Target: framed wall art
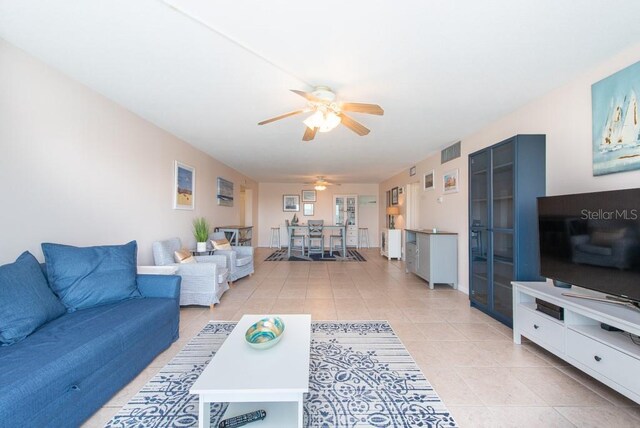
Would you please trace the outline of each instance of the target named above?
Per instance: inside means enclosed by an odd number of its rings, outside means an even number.
[[[173,201],[173,209],[193,210],[195,206],[195,168],[179,162],[175,160],[174,165],[174,178]]]
[[[316,202],[316,191],[314,190],[302,190],[302,202]]]
[[[219,177],[217,177],[217,199],[218,205],[232,207],[234,199],[233,195],[234,193],[234,183]]]
[[[286,212],[299,212],[300,210],[300,195],[283,195],[283,211]]]
[[[455,169],[445,173],[443,176],[443,187],[444,193],[453,193],[458,192],[458,180],[459,170]]]
[[[431,171],[425,174],[424,173],[423,188],[424,191],[433,190],[435,187],[434,174],[434,170],[431,170]]]
[[[593,175],[595,176],[640,169],[640,126],[637,97],[640,93],[640,61],[592,85],[592,131]]]
[[[398,203],[398,196],[399,194],[398,187],[395,187],[391,189],[391,205],[397,205]]]
[[[314,214],[314,204],[312,203],[304,203],[303,206],[303,215],[306,216],[313,216]]]

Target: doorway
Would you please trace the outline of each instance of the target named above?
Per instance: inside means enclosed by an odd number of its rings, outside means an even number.
[[[253,190],[240,185],[239,212],[239,218],[240,226],[253,226]]]
[[[419,229],[420,224],[419,213],[419,200],[418,196],[420,191],[420,182],[416,182],[407,184],[407,189],[405,198],[406,206],[406,221],[405,228],[412,229]]]

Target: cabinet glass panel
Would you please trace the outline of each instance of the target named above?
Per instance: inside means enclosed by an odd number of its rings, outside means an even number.
[[[511,282],[514,278],[513,251],[513,234],[506,232],[493,232],[493,300],[494,311],[509,318],[512,318],[512,290]]]
[[[356,204],[357,202],[356,197],[347,197],[346,200],[346,217],[347,225],[350,226],[356,225]]]
[[[488,210],[488,176],[489,178],[488,169],[489,161],[488,150],[471,157],[470,164],[470,182],[471,190],[470,211],[471,215],[469,220],[472,227],[487,228]]]
[[[514,172],[514,143],[506,143],[493,149],[493,196],[493,228],[512,229],[513,225],[514,212],[513,207],[514,180],[513,176]]]
[[[334,215],[335,219],[335,224],[344,224],[345,220],[345,202],[344,198],[338,196],[335,200],[335,205],[334,209],[335,209]]]
[[[477,302],[487,306],[488,300],[488,259],[487,255],[488,243],[487,229],[472,229],[470,236],[471,260],[471,297]]]

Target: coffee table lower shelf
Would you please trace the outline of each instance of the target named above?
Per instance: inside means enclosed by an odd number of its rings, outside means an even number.
[[[264,402],[260,403],[246,402],[230,403],[223,417],[225,419],[258,410],[265,410],[267,414],[266,418],[261,421],[254,422],[245,426],[248,428],[275,428],[296,427],[300,426],[298,418],[298,402]]]

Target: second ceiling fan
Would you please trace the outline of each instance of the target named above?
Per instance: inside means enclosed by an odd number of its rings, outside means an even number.
[[[306,127],[303,137],[303,141],[310,141],[314,139],[317,132],[327,132],[339,125],[342,124],[356,133],[361,136],[367,135],[371,131],[363,125],[344,113],[345,112],[352,112],[379,115],[383,115],[384,111],[379,105],[375,104],[341,102],[337,102],[335,93],[329,88],[324,86],[318,86],[311,92],[306,92],[292,89],[291,91],[305,98],[308,102],[307,107],[281,115],[259,122],[258,125],[263,125],[298,114],[312,112],[314,113],[303,121]]]

